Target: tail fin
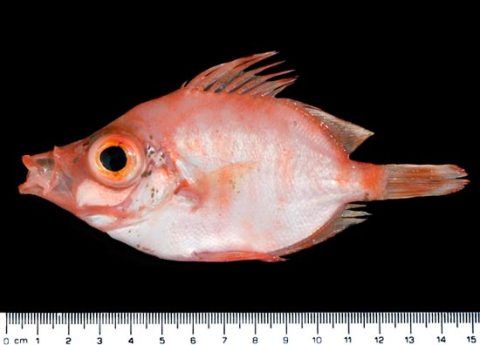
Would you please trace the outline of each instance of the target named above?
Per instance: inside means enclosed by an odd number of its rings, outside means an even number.
[[[462,189],[470,181],[460,178],[467,175],[463,169],[455,165],[412,165],[391,164],[384,165],[386,180],[385,192],[382,199],[396,199],[426,196],[433,196],[444,195],[456,192]]]

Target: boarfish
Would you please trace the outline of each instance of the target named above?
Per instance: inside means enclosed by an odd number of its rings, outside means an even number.
[[[454,165],[377,165],[349,160],[349,154],[374,133],[312,106],[276,95],[295,80],[290,71],[270,72],[279,62],[258,66],[260,62],[276,53],[269,52],[242,58],[210,68],[168,95],[140,104],[89,137],[41,154],[23,156],[23,163],[28,169],[27,181],[19,186],[20,193],[40,196],[69,211],[92,226],[141,251],[165,259],[187,261],[228,261],[245,260],[280,261],[284,256],[312,246],[333,236],[350,225],[362,222],[368,214],[360,209],[358,202],[450,194],[462,189],[468,181],[464,170]]]

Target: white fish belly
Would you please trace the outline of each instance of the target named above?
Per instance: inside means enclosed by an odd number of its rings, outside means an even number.
[[[280,150],[274,138],[267,135],[264,139],[263,150],[247,157],[248,150],[242,150],[236,155],[233,150],[228,164],[237,163],[255,163],[253,168],[238,183],[238,189],[227,208],[219,208],[215,200],[208,201],[199,208],[194,208],[190,201],[178,195],[161,209],[155,211],[143,223],[109,232],[111,236],[141,250],[162,258],[181,260],[193,260],[198,253],[213,252],[248,251],[255,252],[273,252],[292,245],[311,235],[329,221],[341,206],[353,199],[357,189],[340,184],[337,179],[341,168],[328,151],[323,150],[313,151],[301,140],[295,140],[288,149]],[[191,160],[186,156],[187,165],[200,169],[199,155],[193,155]],[[210,170],[224,166],[220,160],[213,162],[209,160]],[[287,160],[289,166],[284,165],[286,153],[291,156]]]

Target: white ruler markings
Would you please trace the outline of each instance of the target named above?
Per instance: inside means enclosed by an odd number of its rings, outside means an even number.
[[[200,344],[328,344],[472,344],[480,343],[479,331],[480,312],[421,312],[405,313],[401,312],[371,313],[319,313],[0,313],[0,345],[21,344],[45,344],[49,345],[62,344],[173,344],[177,345]]]

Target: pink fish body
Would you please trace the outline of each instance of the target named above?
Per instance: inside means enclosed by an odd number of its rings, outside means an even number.
[[[376,165],[349,160],[349,154],[373,133],[315,108],[293,100],[276,98],[276,94],[295,80],[291,77],[277,78],[285,72],[262,75],[265,70],[275,64],[254,69],[250,67],[275,53],[264,53],[236,60],[209,69],[175,92],[137,106],[90,137],[39,155],[24,156],[23,160],[29,171],[27,181],[20,186],[21,193],[38,195],[70,211],[94,227],[106,232],[112,237],[145,252],[164,259],[188,261],[281,260],[282,256],[307,248],[334,235],[348,226],[363,221],[366,213],[357,209],[355,202],[447,194],[460,190],[467,182],[464,171],[455,165]]]

